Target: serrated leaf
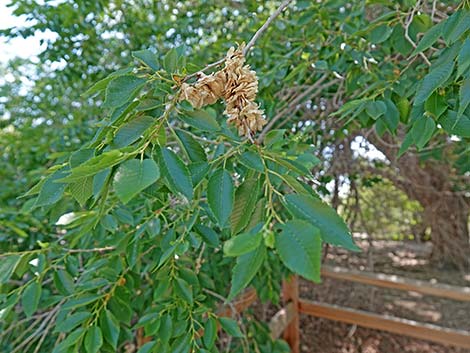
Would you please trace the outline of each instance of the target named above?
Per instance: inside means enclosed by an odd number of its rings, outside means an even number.
[[[188,167],[189,170],[191,175],[192,183],[195,186],[199,184],[204,178],[207,174],[209,172],[210,168],[209,164],[205,162],[195,162],[189,164]]]
[[[46,180],[43,184],[35,203],[35,207],[45,206],[48,205],[53,204],[60,200],[62,196],[66,186],[66,184],[58,182],[56,182],[66,176],[66,171],[62,170],[58,170],[46,178]]]
[[[175,285],[175,290],[176,292],[180,297],[191,305],[193,304],[193,295],[191,286],[184,280],[181,278],[176,278]]]
[[[103,339],[101,330],[98,326],[94,325],[90,327],[87,330],[84,340],[84,346],[87,353],[97,353],[103,344]]]
[[[209,349],[211,349],[214,345],[215,341],[217,337],[217,323],[215,319],[211,317],[209,317],[206,322],[204,326],[203,342],[205,347]]]
[[[80,205],[83,207],[88,199],[93,195],[93,177],[84,177],[75,182],[70,184],[69,187],[70,192]]]
[[[148,116],[142,116],[131,120],[127,123],[120,127],[113,139],[112,146],[114,148],[121,148],[127,146],[132,143],[139,139],[146,130],[150,128],[155,121],[155,118]]]
[[[395,132],[398,126],[400,118],[400,114],[397,108],[393,102],[389,99],[385,99],[384,102],[386,106],[386,112],[382,118],[381,121],[383,121],[386,126],[391,133]]]
[[[181,144],[188,156],[191,162],[207,162],[207,157],[205,152],[201,145],[196,140],[196,139],[186,132],[178,129],[179,130],[175,130],[177,136]]]
[[[446,44],[450,45],[458,40],[462,34],[468,30],[470,26],[470,11],[464,8],[462,8],[450,16],[445,22],[442,33],[443,38]]]
[[[428,30],[426,32],[417,46],[411,54],[413,56],[429,48],[437,41],[441,34],[442,33],[443,21],[442,21],[432,27]]]
[[[0,285],[6,283],[10,278],[19,262],[21,257],[18,255],[11,255],[1,259],[0,264]]]
[[[459,117],[457,112],[450,110],[440,118],[439,122],[447,133],[463,137],[470,137],[470,119],[467,115],[462,115]]]
[[[109,83],[106,89],[106,96],[102,107],[109,108],[115,108],[119,107],[132,100],[137,95],[141,88],[145,85],[146,81],[144,78],[137,77],[132,75],[123,75],[112,79]]]
[[[106,88],[108,84],[113,78],[127,74],[131,72],[133,68],[129,67],[131,68],[126,68],[118,70],[112,73],[106,77],[98,81],[91,86],[88,90],[83,93],[82,92],[82,96],[92,96],[106,89]]]
[[[62,353],[68,350],[65,349],[69,347],[70,347],[76,343],[83,335],[86,329],[82,328],[78,328],[78,329],[69,334],[64,340],[54,347],[54,349],[51,353]]]
[[[251,151],[247,151],[243,153],[242,153],[240,157],[240,162],[250,169],[264,173],[264,165],[261,157],[258,153]]]
[[[470,38],[467,38],[463,44],[458,55],[458,64],[457,77],[459,77],[470,69]]]
[[[249,232],[240,234],[225,241],[223,249],[225,256],[233,257],[240,256],[247,253],[252,251],[258,247],[263,237],[261,232],[254,233]]]
[[[249,222],[254,211],[258,197],[260,187],[260,183],[259,178],[247,178],[237,189],[235,193],[235,199],[233,209],[231,216],[231,226],[232,234],[237,234],[244,229],[245,229]]]
[[[115,317],[109,310],[106,309],[101,312],[100,318],[100,326],[105,340],[115,349],[116,349],[119,337],[120,331],[120,326],[118,321]]]
[[[420,149],[424,147],[431,138],[436,128],[436,125],[433,119],[429,117],[423,115],[416,120],[412,128],[412,132],[416,146]]]
[[[130,201],[135,196],[140,192],[155,182],[160,176],[160,170],[154,160],[150,159],[145,159],[142,161],[135,159],[124,162],[119,167],[114,178],[114,187],[117,195],[121,202],[126,203]]]
[[[201,236],[208,245],[215,248],[218,247],[219,243],[219,237],[217,233],[213,230],[210,228],[203,225],[195,225],[194,227],[195,229]]]
[[[366,106],[366,111],[369,116],[375,120],[377,120],[380,116],[384,115],[387,110],[387,106],[386,105],[383,101],[379,100],[375,101],[371,101],[367,102]]]
[[[239,338],[243,337],[243,335],[236,321],[230,318],[222,317],[218,319],[221,326],[225,332],[229,335],[233,337]]]
[[[184,114],[179,114],[178,117],[181,120],[191,126],[202,131],[215,132],[220,131],[220,126],[214,117],[208,112],[204,110],[198,110],[194,111],[185,111]]]
[[[171,48],[165,55],[163,59],[163,66],[166,71],[170,73],[172,73],[176,72],[177,68],[178,60],[178,54],[175,48]]]
[[[79,180],[84,177],[94,175],[103,170],[120,163],[128,157],[128,155],[118,150],[110,150],[112,151],[105,152],[98,156],[92,158],[88,160],[82,164],[70,170],[71,174],[58,180],[60,182],[74,182]]]
[[[60,293],[64,295],[68,295],[72,293],[74,289],[74,282],[72,276],[67,272],[63,270],[59,270],[54,273],[54,282],[56,286]]]
[[[219,226],[224,227],[229,219],[233,208],[234,196],[234,187],[232,179],[229,173],[223,169],[219,169],[213,173],[209,180],[207,190],[207,198],[209,206],[215,217],[218,222]]]
[[[144,50],[134,51],[132,52],[132,56],[150,68],[155,71],[157,71],[160,67],[157,56],[154,53],[147,49],[142,49]]]
[[[24,312],[29,318],[37,309],[40,299],[42,291],[41,283],[34,281],[27,286],[24,290],[22,294],[21,300]]]
[[[452,73],[455,64],[453,60],[449,60],[434,68],[432,66],[429,73],[422,80],[415,97],[414,105],[420,105],[424,103],[431,95],[436,89],[440,87],[445,83]]]
[[[56,332],[69,332],[91,317],[92,315],[90,312],[86,311],[79,311],[69,316],[62,321],[58,323],[55,329]]]
[[[233,268],[232,272],[231,289],[227,300],[232,300],[241,290],[247,287],[258,271],[265,259],[267,254],[265,244],[259,244],[255,249],[238,257],[236,263],[236,264]],[[259,238],[261,243],[262,236]]]
[[[436,119],[440,117],[447,109],[448,105],[447,106],[447,101],[445,97],[440,95],[436,92],[429,97],[425,104],[425,111],[431,113],[434,118]]]
[[[302,220],[292,220],[282,225],[282,233],[276,234],[275,241],[276,249],[285,265],[292,271],[306,278],[315,282],[320,282],[321,249],[322,250],[320,233],[319,229],[306,221]]]
[[[190,173],[187,167],[181,159],[172,151],[166,148],[161,148],[158,152],[159,158],[162,163],[161,165],[163,173],[168,181],[169,185],[174,192],[180,192],[189,199],[192,199],[193,195],[193,187]]]
[[[359,249],[354,243],[351,235],[345,223],[338,215],[335,210],[320,200],[307,195],[290,194],[285,196],[285,203],[288,210],[295,218],[305,220],[320,229],[322,240],[333,245],[337,245],[353,251],[358,251]]]
[[[459,101],[458,118],[463,115],[463,114],[469,105],[470,103],[470,76],[463,81],[459,91]]]

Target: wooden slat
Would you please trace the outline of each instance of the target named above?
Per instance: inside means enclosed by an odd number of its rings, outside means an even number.
[[[289,324],[290,324],[296,313],[296,312],[293,302],[288,302],[287,306],[278,311],[271,319],[269,323],[269,326],[271,334],[271,338],[274,340],[279,338],[286,329]]]
[[[322,266],[322,275],[326,277],[382,287],[402,290],[418,292],[423,294],[446,298],[463,301],[470,301],[470,287],[460,287],[443,284],[432,283],[425,281],[410,279],[393,275],[379,274],[354,270],[338,267]]]
[[[374,314],[363,311],[347,308],[343,308],[335,305],[327,304],[306,300],[300,300],[299,305],[300,312],[317,317],[354,324],[365,327],[382,330],[398,334],[436,342],[443,344],[459,346],[466,348],[470,348],[470,333],[465,331],[451,329],[429,324],[420,323],[415,321],[397,318],[385,315]]]
[[[289,324],[286,328],[283,335],[284,340],[288,343],[292,353],[300,353],[300,332],[299,325],[300,321],[299,316],[299,301],[298,276],[294,275],[282,282],[282,296],[283,300],[286,305],[291,302],[295,310],[294,310],[292,319]]]

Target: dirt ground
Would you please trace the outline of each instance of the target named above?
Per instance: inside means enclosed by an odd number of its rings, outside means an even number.
[[[300,297],[352,308],[409,319],[455,329],[470,331],[470,303],[437,298],[416,293],[380,288],[339,280],[323,279],[323,283],[318,285],[302,280],[300,284]],[[424,353],[470,353],[468,349],[440,345],[430,342],[323,319],[301,315],[301,351],[308,353],[389,353],[409,352]],[[355,254],[336,248],[329,251],[325,263],[349,268],[396,275],[412,278],[462,286],[470,286],[470,276],[455,271],[442,270],[429,263],[428,259],[431,250],[428,245],[412,243],[400,243],[392,241],[373,241],[373,251],[368,253],[368,241],[363,241],[358,243],[364,251]]]

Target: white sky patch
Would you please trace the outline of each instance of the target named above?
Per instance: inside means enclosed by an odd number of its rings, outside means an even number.
[[[47,29],[45,32],[41,32],[37,31],[33,36],[26,38],[19,37],[8,40],[4,37],[0,37],[0,62],[6,62],[15,57],[20,57],[26,59],[33,59],[41,52],[46,49],[48,40],[53,40],[57,38],[57,34]],[[27,27],[32,24],[25,15],[19,17],[12,15],[13,7],[7,7],[8,1],[0,0],[0,29],[16,28]],[[41,40],[44,41],[41,46]]]

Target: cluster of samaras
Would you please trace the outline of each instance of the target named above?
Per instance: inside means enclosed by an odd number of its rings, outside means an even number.
[[[235,50],[232,46],[226,56],[224,68],[210,75],[202,74],[194,84],[183,83],[181,87],[181,93],[180,100],[186,100],[190,102],[193,107],[197,108],[216,103],[220,98],[225,101],[226,107],[224,114],[228,116],[228,123],[234,124],[237,128],[240,135],[251,137],[253,133],[261,130],[266,123],[263,112],[255,101],[256,95],[258,91],[258,81],[256,76],[256,72],[250,69],[249,65],[244,65],[245,59],[242,46]]]

